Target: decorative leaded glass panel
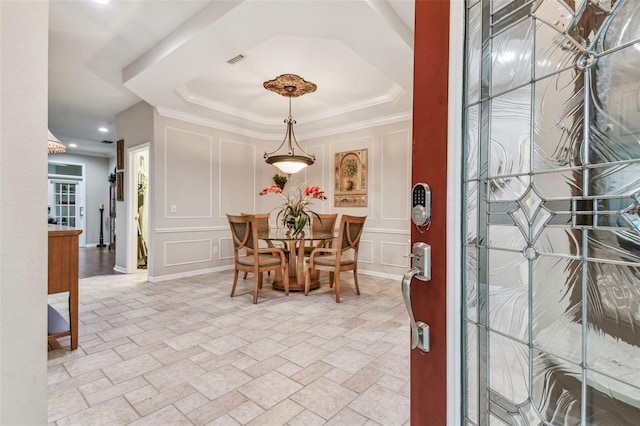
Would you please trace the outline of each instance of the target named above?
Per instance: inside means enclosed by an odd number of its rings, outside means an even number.
[[[481,6],[479,3],[470,8],[468,12],[467,31],[471,36],[467,40],[468,46],[466,59],[467,73],[466,83],[467,91],[467,104],[471,105],[479,101],[480,95],[480,79],[481,47],[481,43],[482,39],[481,34]]]
[[[492,39],[493,46],[492,51],[492,85],[491,94],[495,96],[500,93],[505,92],[520,86],[531,80],[531,65],[533,45],[533,35],[532,20],[527,19],[505,30]],[[531,99],[527,99],[528,104]]]
[[[629,0],[468,0],[464,151],[464,237],[465,285],[464,416],[473,425],[637,425],[640,420],[640,168],[640,2]]]
[[[478,151],[479,133],[479,110],[478,106],[472,106],[467,109],[466,124],[467,135],[465,141],[466,148],[465,151],[467,154],[466,156],[465,179],[477,179],[479,167],[478,161],[479,161]]]

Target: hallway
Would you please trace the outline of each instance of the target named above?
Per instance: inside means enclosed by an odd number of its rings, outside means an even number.
[[[106,247],[101,248],[95,247],[79,247],[79,279],[103,275],[109,275],[120,274],[114,270],[115,262],[115,249],[110,250]]]
[[[409,325],[400,290],[395,280],[360,275],[361,296],[355,296],[351,274],[345,274],[342,303],[337,304],[325,278],[320,289],[308,294],[292,293],[288,296],[272,289],[267,277],[257,305],[252,305],[251,280],[240,280],[236,298],[228,297],[234,271],[225,271],[158,283],[145,282],[146,274],[123,274],[80,279],[80,326],[79,349],[69,352],[69,338],[60,339],[56,348],[48,353],[49,423],[57,425],[85,424],[308,425],[409,425]],[[50,296],[50,303],[64,313],[67,306],[65,296]]]

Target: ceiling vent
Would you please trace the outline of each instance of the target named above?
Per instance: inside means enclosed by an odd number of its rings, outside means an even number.
[[[102,143],[107,144],[112,144],[115,142],[108,140],[103,140]]]
[[[244,59],[245,57],[244,55],[240,54],[232,58],[227,61],[228,64],[232,65]]]

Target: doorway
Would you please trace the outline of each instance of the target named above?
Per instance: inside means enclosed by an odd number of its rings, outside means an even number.
[[[129,151],[130,164],[133,166],[129,177],[132,197],[129,198],[132,208],[133,226],[129,227],[131,231],[129,240],[131,249],[130,251],[129,265],[136,265],[128,270],[132,272],[138,270],[146,270],[148,266],[149,252],[148,250],[149,232],[149,144],[135,148]]]
[[[640,3],[629,1],[605,2],[533,2],[521,7],[522,2],[481,0],[467,3],[467,31],[463,197],[463,266],[463,417],[472,425],[570,424],[575,425],[633,425],[640,419],[640,382],[635,361],[640,355],[640,157],[638,120],[640,84]]]
[[[83,248],[86,244],[85,208],[84,204],[85,196],[84,174],[85,166],[82,164],[77,164],[61,163],[49,161],[48,166],[48,210],[49,222],[59,225],[82,229],[82,232],[79,237],[79,246]]]

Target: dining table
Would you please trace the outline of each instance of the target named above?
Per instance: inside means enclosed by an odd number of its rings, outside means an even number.
[[[273,242],[279,242],[283,243],[283,248],[288,256],[289,291],[304,291],[305,285],[305,273],[304,262],[305,246],[313,245],[318,247],[318,241],[322,247],[337,237],[334,232],[318,231],[313,232],[312,230],[307,228],[302,232],[294,236],[293,234],[286,229],[280,228],[275,229],[271,228],[268,233],[258,234],[259,238],[277,247]],[[311,277],[310,290],[319,288],[319,271],[314,271]],[[284,290],[283,280],[275,279],[273,283],[273,288],[279,290]]]

